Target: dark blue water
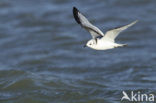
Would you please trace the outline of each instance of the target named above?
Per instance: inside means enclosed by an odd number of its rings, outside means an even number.
[[[122,91],[140,91],[143,93],[152,93],[156,95],[156,37],[156,1],[154,0],[85,0],[19,0],[1,0],[0,3],[0,103],[121,103]],[[104,32],[112,28],[128,24],[135,20],[140,20],[137,24],[121,33],[117,39],[117,43],[124,43],[128,44],[128,47],[104,51],[98,51],[87,48],[83,48],[83,45],[91,38],[90,34],[79,26],[75,21],[72,14],[72,9],[75,5],[90,21]]]

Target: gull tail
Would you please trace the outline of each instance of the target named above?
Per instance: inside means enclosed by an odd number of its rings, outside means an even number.
[[[127,44],[121,44],[121,47],[127,47],[129,45]]]
[[[117,44],[115,47],[115,48],[120,47],[127,47],[129,45],[125,44]]]

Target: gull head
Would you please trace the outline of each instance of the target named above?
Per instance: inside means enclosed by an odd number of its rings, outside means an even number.
[[[94,39],[92,39],[88,41],[84,47],[88,47],[93,48],[96,46],[96,40]]]

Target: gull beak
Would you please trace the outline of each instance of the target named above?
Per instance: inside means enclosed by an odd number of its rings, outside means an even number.
[[[88,46],[84,45],[83,48],[84,46],[84,48]]]

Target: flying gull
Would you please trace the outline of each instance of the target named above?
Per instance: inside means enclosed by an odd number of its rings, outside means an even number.
[[[135,21],[127,25],[117,28],[107,31],[105,34],[99,29],[95,26],[90,23],[84,15],[83,16],[76,7],[73,7],[73,14],[75,19],[78,24],[79,24],[84,28],[91,34],[92,38],[92,39],[87,42],[85,46],[86,48],[86,46],[93,49],[98,50],[104,50],[111,49],[119,47],[123,47],[127,45],[125,44],[119,44],[115,43],[115,39],[119,34],[120,33],[124,30],[131,26],[135,24],[138,20]]]

